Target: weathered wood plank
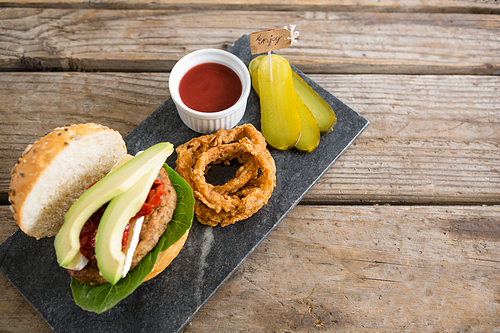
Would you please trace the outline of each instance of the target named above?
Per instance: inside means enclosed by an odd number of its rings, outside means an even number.
[[[10,182],[10,172],[27,145],[31,144],[55,128],[67,124],[91,122],[97,122],[117,130],[124,136],[132,130],[169,97],[168,84],[168,74],[133,74],[111,73],[101,74],[93,73],[3,73],[0,77],[0,113],[2,117],[0,124],[0,150],[2,154],[0,161],[0,202],[6,204],[8,187]]]
[[[498,207],[311,207],[300,206],[293,211],[250,257],[237,272],[199,312],[184,332],[225,331],[306,332],[323,331],[361,332],[387,332],[472,331],[479,332],[492,331],[500,325],[498,300],[500,240],[498,221],[500,211]]]
[[[309,192],[302,203],[331,204],[361,203],[436,204],[498,204],[500,196],[500,77],[468,76],[312,75],[312,78],[371,122],[368,128]],[[0,197],[6,205],[11,168],[26,146],[56,127],[69,123],[98,122],[116,129],[125,136],[168,98],[168,74],[78,73],[4,73],[0,77],[0,111],[2,118],[0,125],[0,146],[3,156],[0,160]]]
[[[500,207],[342,206],[327,207],[313,206],[297,206],[242,265],[238,270],[202,308],[183,332],[244,331],[282,331],[299,332],[320,330],[349,332],[442,331],[491,331],[500,325],[498,286],[500,282],[500,230],[498,226]],[[48,328],[6,279],[0,273],[0,325],[4,330],[20,332],[34,331],[49,332]],[[0,208],[0,230],[12,229],[12,218],[5,206]],[[19,318],[18,326],[12,327],[12,317]],[[1,242],[7,235],[1,235]]]
[[[495,1],[451,0],[441,1],[437,0],[421,1],[407,1],[403,2],[396,0],[322,0],[317,1],[289,0],[285,2],[277,0],[272,1],[254,0],[250,1],[230,0],[220,0],[207,2],[203,0],[152,0],[114,1],[62,0],[57,1],[39,0],[24,0],[20,1],[0,0],[0,6],[11,7],[65,8],[89,9],[93,8],[106,9],[175,9],[208,10],[220,9],[231,10],[272,10],[279,11],[283,10],[290,11],[327,11],[390,12],[444,12],[484,14],[500,14],[500,5]]]
[[[310,203],[320,203],[335,202],[386,203],[443,204],[449,203],[462,204],[498,204],[500,196],[500,172],[499,166],[500,149],[500,77],[481,78],[465,76],[313,76],[316,81],[348,105],[370,120],[371,124],[363,134],[308,194],[306,201]]]
[[[500,149],[498,141],[491,140],[465,141],[458,141],[434,139],[372,139],[364,137],[356,142],[325,174],[304,198],[302,204],[368,204],[423,204],[444,205],[448,204],[495,205],[500,203],[500,171],[498,167],[500,160]]]
[[[145,71],[152,72],[169,71],[177,60],[188,52],[207,47],[225,49],[243,34],[293,23],[297,25],[301,35],[299,43],[279,52],[304,71],[310,73],[372,73],[423,74],[500,74],[500,63],[498,54],[498,32],[500,28],[500,15],[488,15],[408,13],[291,12],[249,11],[133,10],[68,10],[17,8],[0,9],[2,28],[0,32],[0,70]]]

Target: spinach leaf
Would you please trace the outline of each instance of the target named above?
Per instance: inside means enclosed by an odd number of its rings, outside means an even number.
[[[116,284],[112,285],[108,283],[98,286],[93,286],[82,283],[72,278],[71,283],[71,287],[75,303],[85,310],[97,313],[99,314],[110,309],[133,292],[144,280],[153,268],[159,253],[165,250],[179,240],[191,226],[194,214],[194,198],[192,190],[188,183],[166,164],[163,166],[172,182],[178,196],[178,203],[173,215],[172,219],[168,224],[167,228],[152,251],[148,253],[138,265]]]

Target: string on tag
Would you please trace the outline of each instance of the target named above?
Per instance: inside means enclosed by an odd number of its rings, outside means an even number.
[[[289,26],[289,28],[286,26],[283,27],[286,29],[289,31],[290,31],[290,37],[287,37],[284,39],[291,40],[291,44],[293,44],[297,42],[297,39],[299,35],[299,31],[295,31],[296,25],[294,24],[292,24]]]

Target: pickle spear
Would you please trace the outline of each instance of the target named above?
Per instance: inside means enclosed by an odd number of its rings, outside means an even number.
[[[261,111],[261,127],[263,135],[270,146],[280,150],[286,150],[294,147],[299,139],[301,132],[301,123],[297,108],[292,79],[292,71],[289,64],[283,57],[273,54],[271,58],[272,82],[271,80],[268,56],[265,56],[259,64],[258,73],[258,80]]]
[[[317,148],[320,140],[320,131],[316,120],[310,111],[297,94],[295,94],[296,104],[297,102],[297,108],[301,122],[301,134],[299,140],[294,147],[296,150],[303,152],[310,152]],[[258,82],[258,68],[261,61],[264,56],[260,55],[252,60],[249,65],[249,71],[252,78],[252,85],[257,94],[260,96]]]
[[[332,131],[337,121],[335,114],[329,104],[320,96],[296,73],[292,70],[292,78],[295,92],[309,109],[318,123],[321,135],[329,133]],[[252,85],[255,91],[259,94],[258,80],[253,77],[258,77],[258,71],[259,65],[265,55],[262,55],[252,59],[249,65],[249,71],[252,78]]]
[[[261,61],[265,56],[266,55],[261,55],[251,60],[251,61],[249,64],[249,72],[251,76],[254,71],[258,70]]]
[[[252,85],[252,86],[258,95],[260,96],[259,92],[258,77],[258,69],[261,61],[264,57],[264,55],[260,55],[252,60],[249,65],[249,73],[251,77]]]
[[[332,132],[337,120],[335,114],[329,104],[314,91],[299,75],[293,72],[292,78],[295,92],[309,109],[318,123],[319,128],[322,135]]]
[[[320,140],[320,133],[319,128],[317,122],[307,106],[304,104],[298,95],[295,95],[298,112],[301,120],[301,135],[299,139],[294,148],[301,152],[307,153],[312,151],[318,147]]]

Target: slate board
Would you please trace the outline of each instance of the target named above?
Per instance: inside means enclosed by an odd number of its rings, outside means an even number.
[[[202,306],[297,203],[313,185],[368,125],[368,121],[299,71],[294,68],[332,107],[338,118],[334,131],[322,137],[318,148],[311,153],[303,154],[293,150],[287,151],[270,150],[277,167],[277,185],[267,205],[249,219],[224,228],[204,226],[195,220],[186,244],[180,254],[165,271],[154,279],[142,284],[134,293],[110,310],[100,315],[84,311],[74,304],[71,293],[69,275],[57,265],[52,238],[36,240],[18,231],[0,245],[0,269],[10,281],[48,324],[56,332],[176,332],[182,329]],[[158,142],[168,141],[177,146],[199,135],[186,127],[178,116],[173,102],[170,98],[125,138],[128,150],[132,155]],[[250,123],[260,130],[260,108],[258,96],[252,89],[246,112],[240,124]],[[248,35],[243,35],[227,50],[238,56],[248,65],[252,58]],[[166,160],[170,167],[175,168],[175,153]],[[221,182],[225,179],[212,176],[211,182]]]

